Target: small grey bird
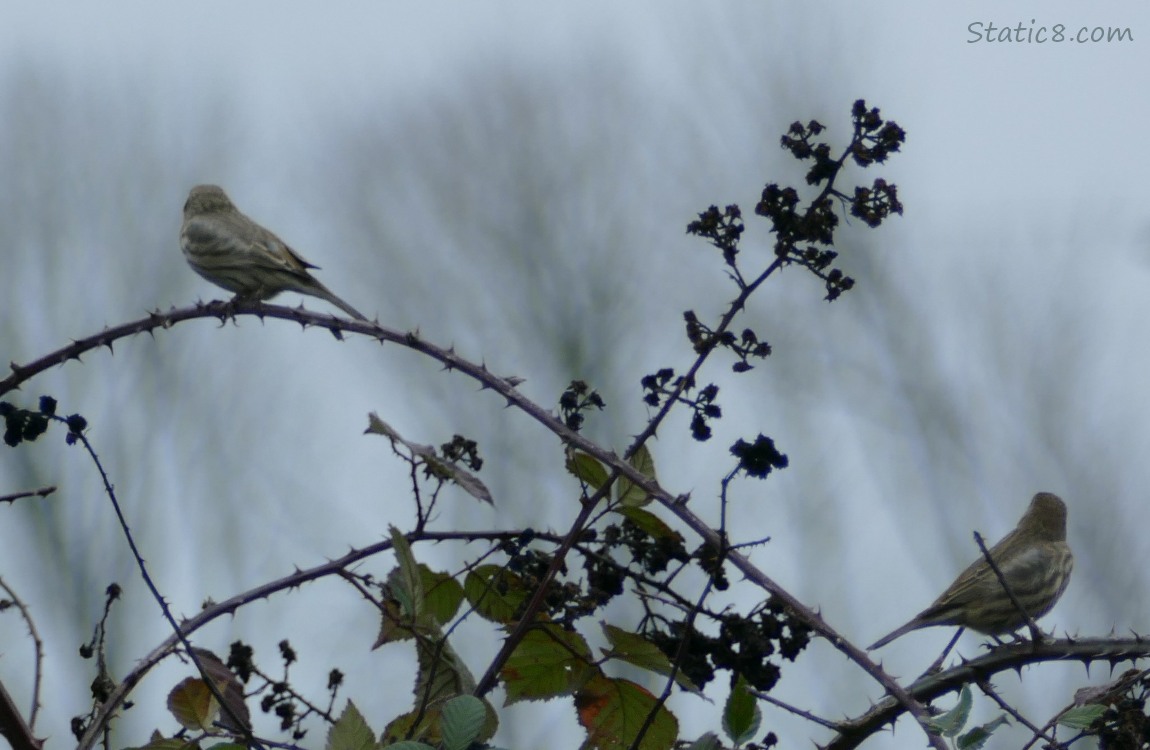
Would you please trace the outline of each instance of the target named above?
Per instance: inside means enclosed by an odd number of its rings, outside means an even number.
[[[191,190],[183,210],[184,219],[180,234],[180,245],[189,265],[205,279],[235,294],[237,300],[258,301],[267,300],[284,291],[292,291],[326,300],[356,319],[367,321],[366,317],[329,290],[309,273],[308,269],[317,269],[274,234],[239,211],[220,187],[213,185],[198,185]]]
[[[1030,617],[1036,620],[1051,610],[1066,588],[1073,566],[1073,556],[1066,540],[1067,509],[1063,501],[1052,493],[1040,493],[1035,495],[1017,527],[988,551],[1015,596]],[[877,649],[912,630],[938,625],[954,625],[966,627],[987,635],[1000,635],[1015,631],[1026,622],[984,556],[980,556],[928,607],[906,624],[871,645],[868,650]]]

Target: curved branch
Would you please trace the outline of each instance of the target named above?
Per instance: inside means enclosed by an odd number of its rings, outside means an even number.
[[[1071,660],[1089,664],[1095,661],[1106,661],[1112,665],[1119,662],[1150,657],[1150,639],[1137,636],[1130,639],[1068,639],[1035,643],[1028,641],[995,648],[989,653],[937,674],[921,678],[904,690],[916,701],[927,703],[949,693],[959,691],[964,685],[982,683],[1002,671],[1019,670],[1028,664]],[[897,720],[906,710],[895,698],[885,697],[860,717],[838,722],[839,733],[823,750],[847,750],[857,747],[871,736]]]
[[[687,507],[685,499],[673,495],[612,451],[607,450],[567,426],[553,414],[521,394],[516,387],[522,382],[519,378],[497,376],[484,366],[461,357],[452,349],[439,347],[423,340],[417,332],[403,332],[370,322],[354,321],[308,310],[254,302],[219,303],[213,302],[163,313],[155,311],[146,318],[116,326],[75,342],[24,366],[12,365],[13,374],[0,382],[0,395],[14,389],[38,373],[100,347],[112,348],[114,341],[145,332],[152,334],[186,320],[212,318],[224,320],[239,315],[253,315],[294,321],[302,325],[326,328],[340,339],[344,331],[360,333],[384,342],[391,342],[424,354],[440,362],[445,369],[458,371],[478,381],[483,387],[494,391],[558,437],[561,443],[584,451],[610,467],[613,473],[624,476],[660,503],[706,542],[718,548],[722,543],[720,535]],[[869,674],[921,720],[926,718],[922,707],[861,650],[844,638],[819,615],[774,581],[739,552],[731,550],[727,560],[747,578],[788,606],[796,616]],[[151,664],[169,654],[170,640],[144,659],[143,664]],[[279,584],[275,582],[252,592],[275,591]],[[217,607],[201,613],[186,624],[197,623]],[[90,747],[94,737],[87,732],[82,747]],[[117,690],[105,705],[118,705]],[[228,600],[239,603],[247,594]],[[254,593],[256,599],[266,593]]]

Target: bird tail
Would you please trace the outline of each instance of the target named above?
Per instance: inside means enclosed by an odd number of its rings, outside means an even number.
[[[288,288],[294,291],[326,300],[357,320],[368,322],[368,318],[356,309],[333,293],[325,286],[313,277],[307,275],[303,283],[298,283]]]
[[[924,624],[916,618],[883,637],[871,645],[867,647],[868,652],[882,647],[899,637],[911,631],[924,626]]]
[[[325,299],[342,310],[355,319],[367,322],[369,319],[352,306],[335,295],[329,292]]]

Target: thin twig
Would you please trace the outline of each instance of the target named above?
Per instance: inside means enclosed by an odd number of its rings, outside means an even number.
[[[1035,739],[1042,739],[1050,743],[1051,747],[1061,747],[1060,743],[1052,736],[1047,734],[1035,725],[1002,698],[985,678],[976,683],[982,691],[1017,721],[1031,730],[1034,735]]]
[[[807,711],[791,705],[764,692],[750,690],[752,695],[797,716],[837,732],[842,731],[844,725],[825,719]]]
[[[1042,640],[1043,636],[1036,623],[1020,602],[1000,569],[988,550],[980,533],[974,530],[974,538],[985,559],[995,574],[1017,611],[1022,614],[1030,630],[1033,642],[1038,642]]]
[[[184,647],[188,656],[202,676],[204,682],[222,710],[234,724],[234,728],[243,734],[248,745],[262,749],[262,744],[256,739],[251,729],[234,711],[210,674],[201,662],[190,642],[176,621],[166,601],[153,581],[124,516],[111,482],[98,456],[85,435],[81,432],[70,432],[85,448],[98,471],[119,523],[145,583],[176,636]],[[64,419],[57,417],[53,418],[65,423]]]
[[[6,495],[0,495],[0,502],[11,502],[28,497],[45,497],[53,493],[58,489],[54,486],[46,486],[33,490],[23,491]]]
[[[958,641],[965,629],[964,627],[959,627],[947,645],[937,659],[920,675],[918,679],[931,674],[938,672],[946,658],[954,647]]]
[[[28,722],[29,731],[34,731],[38,713],[41,704],[40,697],[43,666],[43,644],[27,606],[16,593],[1,577],[0,585],[18,609],[28,628],[29,633],[33,640],[35,659],[34,675],[32,689],[32,704]],[[56,490],[52,487],[35,492],[42,496]]]

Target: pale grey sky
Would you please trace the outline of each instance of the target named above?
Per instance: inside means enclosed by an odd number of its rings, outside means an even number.
[[[996,539],[1014,523],[1035,490],[1064,495],[1079,567],[1050,624],[1086,633],[1148,628],[1144,561],[1150,545],[1127,521],[1145,513],[1150,422],[1144,416],[1149,226],[1145,191],[1150,13],[1142,2],[1052,3],[1008,10],[988,1],[948,9],[909,3],[480,3],[141,3],[9,3],[0,26],[0,249],[9,313],[0,324],[0,359],[26,362],[81,336],[152,310],[223,295],[186,268],[176,242],[180,208],[192,184],[220,181],[240,207],[323,267],[319,278],[359,309],[527,379],[523,392],[550,406],[570,378],[585,377],[604,390],[611,408],[590,433],[619,447],[642,425],[638,378],[662,366],[685,366],[680,312],[714,316],[730,293],[707,248],[682,230],[707,204],[739,202],[749,216],[764,182],[802,183],[802,169],[776,146],[788,122],[818,118],[841,145],[851,102],[861,96],[909,131],[904,153],[860,177],[897,181],[907,213],[875,232],[847,225],[838,239],[857,289],[827,306],[814,282],[791,270],[763,289],[746,322],[776,346],[774,357],[738,379],[717,362],[709,372],[731,406],[714,442],[699,448],[672,422],[653,447],[665,484],[710,509],[731,441],[761,432],[774,436],[793,465],[767,482],[738,486],[734,511],[749,538],[773,537],[754,559],[863,644],[918,612],[973,557],[972,528]],[[180,613],[374,540],[412,518],[401,471],[379,438],[360,435],[372,410],[416,441],[439,444],[458,431],[479,439],[499,507],[492,513],[457,497],[442,526],[562,525],[572,511],[556,445],[494,399],[402,351],[244,319],[239,328],[188,324],[43,375],[22,396],[50,393],[88,417],[161,585]],[[127,588],[119,626],[132,634],[112,658],[122,671],[167,631],[140,585],[89,465],[55,436],[0,455],[0,492],[53,482],[55,520],[26,505],[0,509],[0,575],[32,604],[51,656],[41,733],[67,744],[67,718],[85,710],[88,673],[71,659],[111,579]],[[203,645],[222,651],[235,638],[254,640],[269,663],[280,636],[302,643],[299,682],[338,665],[377,731],[408,690],[376,695],[381,674],[404,673],[402,647],[368,654],[374,618],[348,590],[331,584],[283,597],[203,634]],[[835,717],[863,710],[879,691],[819,645],[785,670],[780,695]],[[1005,26],[1130,27],[1133,42],[972,44],[971,23]],[[123,743],[140,742],[157,722],[170,728],[160,698],[182,670],[157,674],[121,727]],[[22,624],[0,617],[0,678],[12,689],[28,672]],[[945,631],[912,634],[883,654],[899,675],[926,666]],[[1080,671],[1062,682],[1026,675],[1028,707],[1044,718],[1082,680]],[[538,746],[534,709],[507,715],[505,745]],[[795,746],[824,735],[765,706],[766,723]],[[685,737],[718,727],[716,711],[678,700]],[[308,630],[311,612],[346,607],[345,631]],[[748,217],[747,255],[768,256],[771,239],[761,221]],[[906,726],[874,747],[918,742]],[[553,706],[547,717],[571,727],[568,706]]]

